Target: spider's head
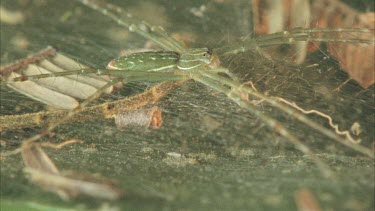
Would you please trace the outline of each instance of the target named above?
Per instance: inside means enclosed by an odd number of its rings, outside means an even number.
[[[181,70],[190,70],[194,69],[198,67],[206,66],[210,66],[214,62],[216,57],[213,55],[212,51],[207,48],[194,48],[192,49],[188,49],[184,52],[181,55],[178,64],[178,68]]]

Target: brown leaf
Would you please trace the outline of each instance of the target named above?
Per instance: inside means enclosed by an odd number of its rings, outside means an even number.
[[[35,143],[27,143],[22,146],[22,155],[25,166],[25,170],[29,175],[31,182],[49,191],[56,193],[64,200],[76,197],[80,195],[86,195],[95,198],[113,200],[120,198],[122,194],[122,191],[109,182],[103,179],[95,179],[86,177],[77,179],[68,177],[61,174],[52,160],[43,150],[39,144]]]

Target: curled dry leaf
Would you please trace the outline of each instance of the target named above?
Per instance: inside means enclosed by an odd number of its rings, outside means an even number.
[[[154,107],[150,108],[142,108],[134,110],[127,110],[121,111],[117,114],[115,116],[115,122],[118,129],[125,129],[131,127],[149,128],[156,129],[160,128],[162,125],[162,114],[161,110],[157,107]]]
[[[102,179],[91,179],[87,177],[78,179],[65,176],[61,174],[52,160],[43,150],[39,144],[35,143],[27,143],[22,146],[22,155],[25,166],[25,170],[29,175],[31,182],[49,191],[56,193],[64,200],[76,197],[80,195],[84,195],[96,198],[110,200],[114,200],[120,198],[122,194],[122,192],[110,182]]]
[[[22,146],[22,152],[21,150],[23,160],[26,167],[27,168],[32,169],[36,171],[40,171],[45,173],[57,175],[60,174],[60,173],[53,161],[49,158],[49,157],[42,149],[39,144],[27,143]]]
[[[49,191],[57,193],[60,197],[64,199],[68,199],[76,197],[80,195],[84,195],[95,198],[110,200],[115,200],[121,197],[122,193],[118,188],[106,181],[89,181],[71,178],[66,176],[51,174],[30,168],[26,168],[25,170],[30,176],[30,180],[34,183]]]

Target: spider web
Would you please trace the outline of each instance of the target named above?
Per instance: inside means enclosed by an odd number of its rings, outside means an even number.
[[[163,126],[159,129],[130,128],[125,131],[118,130],[113,121],[104,120],[61,125],[47,141],[57,142],[73,138],[84,140],[85,144],[73,146],[57,151],[47,151],[59,167],[81,172],[98,173],[120,181],[120,186],[133,196],[123,202],[115,202],[116,206],[140,208],[162,207],[179,208],[183,207],[216,209],[252,207],[265,209],[279,207],[289,209],[295,206],[293,194],[301,187],[308,187],[317,195],[325,192],[335,200],[327,201],[319,197],[323,206],[338,209],[349,205],[342,203],[349,200],[363,203],[364,210],[373,206],[374,171],[367,166],[373,166],[373,161],[359,156],[351,150],[343,147],[285,115],[275,108],[264,103],[257,104],[258,109],[278,120],[316,152],[337,171],[337,180],[335,184],[321,176],[314,164],[257,119],[221,94],[193,81],[189,81],[163,98],[156,105],[163,110]],[[351,80],[341,87],[348,77],[334,60],[327,57],[327,53],[318,52],[311,55],[303,65],[297,66],[285,59],[268,60],[256,51],[223,58],[222,64],[237,74],[243,82],[253,82],[258,91],[283,98],[296,103],[304,109],[315,109],[329,114],[342,129],[349,129],[355,121],[360,124],[362,132],[361,137],[364,145],[371,146],[375,137],[373,131],[374,121],[373,86],[365,90]],[[1,65],[24,57],[50,45],[77,61],[96,67],[104,67],[108,61],[118,56],[120,51],[144,48],[147,41],[131,33],[105,18],[73,1],[36,1],[27,5],[21,5],[5,0],[4,7],[23,11],[28,16],[23,24],[11,25],[1,24]],[[251,21],[239,21],[241,12],[248,11],[243,2],[230,4],[207,1],[174,2],[161,0],[156,2],[119,1],[115,3],[148,21],[166,26],[167,31],[193,39],[188,46],[195,47],[209,46],[213,48],[232,44],[238,37],[250,35]],[[48,195],[25,181],[19,157],[15,156],[2,161],[1,176],[1,197],[6,200],[15,199],[25,202],[34,201],[43,204],[57,203],[63,206],[75,206],[75,202],[63,203],[56,197]],[[47,109],[45,107],[1,86],[1,115],[33,112]],[[25,138],[38,133],[42,128],[28,128],[21,130],[2,131],[1,139],[7,141],[2,150],[11,149]],[[140,82],[128,84],[121,90],[93,103],[97,104],[140,93],[154,84]],[[174,160],[167,157],[170,152],[181,153],[185,159]],[[312,116],[312,118],[323,125],[327,125],[323,119]],[[194,164],[185,162],[187,158],[195,160]],[[150,11],[155,11],[158,15],[152,16]],[[337,195],[337,189],[345,193]]]

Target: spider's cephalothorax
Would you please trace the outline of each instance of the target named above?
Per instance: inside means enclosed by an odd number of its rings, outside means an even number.
[[[178,69],[183,71],[187,71],[206,65],[210,65],[214,58],[211,51],[207,48],[193,48],[191,49],[187,49],[182,53],[179,61],[177,67]]]

